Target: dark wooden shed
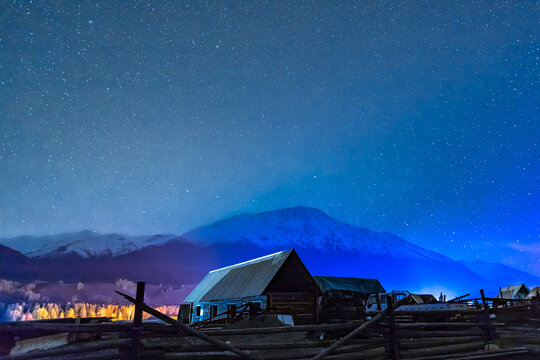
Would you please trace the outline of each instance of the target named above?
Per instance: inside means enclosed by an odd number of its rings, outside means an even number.
[[[314,279],[323,293],[322,299],[320,301],[319,306],[320,316],[323,321],[329,321],[335,319],[360,319],[364,317],[365,305],[369,295],[376,293],[384,293],[385,290],[377,279],[373,279],[349,277],[319,276],[314,276]]]
[[[211,271],[206,276],[189,295],[184,301],[192,304],[191,321],[196,322],[212,319],[222,319],[235,317],[239,309],[249,304],[254,304],[264,311],[276,314],[287,315],[292,315],[295,324],[318,323],[318,315],[317,298],[321,293],[319,288],[293,248],[292,249]]]

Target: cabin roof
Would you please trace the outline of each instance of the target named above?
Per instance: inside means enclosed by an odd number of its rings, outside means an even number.
[[[210,271],[197,286],[188,296],[184,301],[193,303],[206,301],[237,298],[263,295],[267,287],[292,254],[297,257],[296,253],[293,248],[292,250],[284,251],[265,256],[219,269]]]
[[[517,285],[507,286],[502,288],[497,296],[499,298],[514,298],[517,294],[521,292],[522,293],[526,296],[529,292],[529,289],[523,284],[519,284]]]
[[[330,290],[340,290],[351,291],[369,294],[376,293],[384,293],[385,290],[377,279],[372,279],[349,277],[318,276],[314,276],[313,278],[322,291],[323,293]]]
[[[515,285],[504,287],[503,286],[502,291],[509,291],[515,294],[516,293],[520,292],[522,289],[526,291],[527,292],[529,292],[528,288],[523,284],[517,284],[519,285]]]
[[[531,299],[539,295],[540,293],[540,286],[536,286],[538,287],[534,287],[529,293],[527,297],[527,298],[531,298]]]

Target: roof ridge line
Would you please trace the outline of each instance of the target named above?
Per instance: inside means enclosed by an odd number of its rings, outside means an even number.
[[[287,251],[280,251],[278,252],[260,257],[255,259],[253,259],[239,263],[227,266],[222,268],[209,271],[209,273],[211,273],[228,269],[228,268],[232,268],[258,261],[278,255]]]

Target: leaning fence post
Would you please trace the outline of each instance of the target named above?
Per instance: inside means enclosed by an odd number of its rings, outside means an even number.
[[[393,295],[387,295],[388,313],[389,336],[390,340],[390,355],[392,360],[399,360],[399,345],[396,330],[394,313],[393,304],[394,302]]]

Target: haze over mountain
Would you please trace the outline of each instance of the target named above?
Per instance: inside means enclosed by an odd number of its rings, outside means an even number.
[[[492,263],[480,261],[472,261],[470,262],[462,261],[460,262],[471,270],[487,279],[497,283],[501,286],[514,285],[524,283],[529,286],[537,284],[540,284],[540,277],[534,275],[500,263]]]
[[[0,240],[0,244],[19,250],[26,255],[15,253],[21,260],[16,272],[9,272],[18,280],[113,282],[120,278],[158,283],[184,284],[198,282],[210,270],[274,252],[294,248],[313,275],[351,276],[377,278],[388,290],[399,289],[437,293],[441,290],[452,295],[475,291],[483,286],[489,294],[495,294],[499,285],[521,277],[526,281],[536,281],[534,276],[521,274],[515,268],[511,279],[503,276],[499,280],[482,272],[475,272],[474,267],[453,260],[445,256],[410,243],[394,234],[374,231],[338,222],[319,210],[306,207],[296,207],[256,214],[238,215],[186,233],[179,237],[173,235],[127,236],[116,234],[101,235],[91,231],[40,237],[21,237]]]

